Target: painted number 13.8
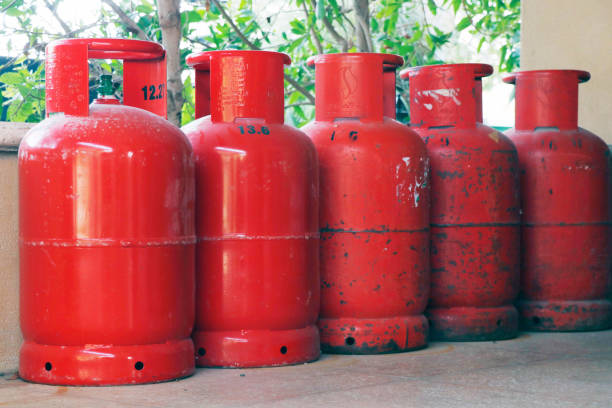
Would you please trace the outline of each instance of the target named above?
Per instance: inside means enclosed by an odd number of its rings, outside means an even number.
[[[241,134],[262,134],[266,135],[270,134],[270,132],[269,128],[265,126],[261,126],[259,127],[251,125],[243,126],[238,126],[239,130],[240,130]]]
[[[156,86],[155,85],[145,86],[141,89],[143,92],[144,96],[144,100],[152,100],[163,99],[164,95],[164,84],[160,84]]]

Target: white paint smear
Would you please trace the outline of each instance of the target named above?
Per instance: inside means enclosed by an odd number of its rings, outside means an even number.
[[[418,96],[424,95],[422,96],[428,96],[432,97],[435,101],[439,101],[441,97],[451,98],[456,105],[461,105],[461,101],[457,97],[459,90],[458,88],[452,88],[448,89],[444,89],[426,90],[417,93]],[[431,108],[426,106],[430,104],[423,104],[427,109],[431,110]]]

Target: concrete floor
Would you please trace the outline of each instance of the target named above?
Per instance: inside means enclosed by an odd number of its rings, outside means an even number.
[[[56,387],[25,383],[9,372],[0,378],[0,406],[39,407],[231,407],[238,406],[261,407],[365,407],[370,406],[393,407],[531,407],[612,407],[612,330],[602,332],[580,333],[529,333],[511,341],[471,343],[435,343],[426,349],[409,353],[372,356],[324,355],[318,362],[297,366],[261,369],[200,369],[191,378],[162,384],[115,387]]]

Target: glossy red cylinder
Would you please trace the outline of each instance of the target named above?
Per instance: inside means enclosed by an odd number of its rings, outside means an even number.
[[[518,159],[515,147],[507,137],[482,123],[482,77],[492,74],[492,67],[484,64],[451,64],[410,68],[401,73],[402,78],[409,78],[411,126],[425,141],[431,161],[432,208],[431,213],[431,296],[426,313],[431,324],[431,339],[458,341],[497,340],[515,337],[518,329],[518,314],[513,304],[519,290],[519,190]]]
[[[21,348],[19,374],[25,380],[50,384],[89,385],[128,384],[163,381],[186,376],[194,372],[193,345],[190,337],[194,319],[194,213],[195,191],[193,153],[183,132],[158,115],[165,115],[165,99],[144,100],[141,88],[153,86],[158,90],[166,86],[164,49],[156,43],[127,40],[56,40],[47,47],[46,76],[48,118],[30,130],[21,143],[19,152],[20,246],[20,318],[24,342]],[[88,58],[124,58],[124,101],[142,107],[124,106],[106,99],[88,106]]]
[[[612,198],[610,152],[608,147],[599,137],[588,131],[578,127],[578,84],[591,78],[589,72],[570,70],[519,71],[503,79],[516,87],[516,115],[515,128],[507,132],[518,149],[521,171],[521,191],[523,215],[521,233],[523,245],[521,269],[521,290],[518,305],[521,326],[526,330],[563,331],[600,330],[612,327],[612,305],[610,298],[612,282]]]
[[[214,51],[189,56],[186,62],[196,70],[196,111],[198,116],[209,114],[183,127],[193,146],[196,159],[197,204],[196,303],[196,326],[193,334],[197,366],[240,367],[271,366],[301,363],[315,360],[320,356],[319,334],[316,324],[319,308],[318,246],[318,173],[316,152],[310,140],[300,131],[284,124],[284,65],[290,63],[288,56],[280,53],[259,51]]]
[[[321,184],[321,313],[319,324],[323,351],[332,353],[369,354],[405,351],[426,346],[428,328],[427,321],[423,314],[429,295],[429,189],[428,180],[429,162],[424,144],[415,133],[395,120],[395,69],[403,63],[402,57],[384,54],[351,53],[318,55],[309,61],[315,67],[316,119],[302,129],[312,138],[319,156]]]

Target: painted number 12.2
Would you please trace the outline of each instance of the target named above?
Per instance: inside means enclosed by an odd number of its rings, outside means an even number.
[[[141,89],[143,92],[144,96],[144,100],[152,100],[163,99],[164,95],[164,84],[160,84],[157,86],[153,85],[147,86],[146,85],[142,88]]]

